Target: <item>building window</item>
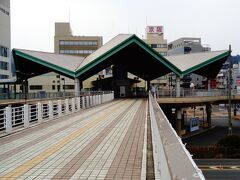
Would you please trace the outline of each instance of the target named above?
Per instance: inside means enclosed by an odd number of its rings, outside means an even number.
[[[8,48],[3,46],[0,46],[0,56],[7,57],[9,57],[8,50]]]
[[[67,90],[68,89],[74,89],[74,85],[63,85],[63,89]]]
[[[30,90],[42,90],[42,85],[30,85]]]
[[[98,42],[97,44],[97,41],[92,41],[94,40],[90,41],[86,41],[80,40],[76,41],[78,40],[73,41],[67,40],[60,40],[59,43],[60,46],[97,46]]]
[[[4,70],[8,70],[8,63],[6,62],[1,62],[0,60],[0,69]]]
[[[52,90],[55,90],[55,85],[52,85]]]
[[[0,75],[0,79],[8,79],[10,77],[7,75]]]

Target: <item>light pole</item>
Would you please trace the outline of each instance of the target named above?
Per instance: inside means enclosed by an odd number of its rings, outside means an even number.
[[[228,135],[232,135],[232,129],[231,114],[231,83],[232,75],[232,71],[231,67],[232,69],[231,56],[231,45],[229,45],[229,50],[230,54],[228,58],[229,62],[228,77]]]

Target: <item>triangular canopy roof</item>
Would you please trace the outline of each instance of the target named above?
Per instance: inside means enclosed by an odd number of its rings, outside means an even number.
[[[189,73],[198,73],[207,76],[213,72],[207,73],[202,71],[203,68],[208,68],[213,64],[218,65],[220,70],[222,64],[229,55],[229,51],[222,51],[202,53],[164,57],[157,52],[135,35],[125,34],[120,34],[114,38],[90,55],[85,58],[77,56],[73,56],[50,53],[16,49],[13,50],[14,60],[16,64],[16,68],[25,73],[35,73],[35,75],[42,74],[47,72],[54,71],[63,75],[73,78],[77,77],[83,80],[95,74],[103,69],[112,65],[120,64],[125,67],[130,72],[146,80],[151,80],[169,73],[173,72],[181,77]],[[213,73],[215,77],[217,73]],[[32,71],[38,71],[36,72],[30,72]]]

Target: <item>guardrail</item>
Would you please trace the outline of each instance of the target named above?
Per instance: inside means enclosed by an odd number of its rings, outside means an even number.
[[[179,137],[175,131],[172,127],[167,118],[158,104],[149,92],[149,107],[151,122],[152,133],[153,153],[154,165],[155,179],[162,179],[166,180],[177,179],[198,179],[203,180],[205,179],[201,170],[197,166],[193,160],[190,154],[182,143],[181,139]]]
[[[58,100],[50,100],[47,102],[38,102],[35,104],[25,104],[20,106],[14,107],[9,106],[2,109],[0,109],[0,135],[9,134],[20,128],[27,128],[31,125],[35,123],[41,123],[44,121],[51,120],[58,117],[72,113],[101,104],[113,100],[114,98],[114,94],[111,90],[111,92],[104,92],[100,94],[88,95],[69,98]]]
[[[225,89],[214,89],[210,90],[196,89],[195,90],[189,89],[181,89],[180,92],[180,97],[199,97],[216,96],[226,96],[228,95],[228,91]],[[156,94],[158,98],[165,97],[176,97],[176,93],[177,94],[175,89],[171,90],[160,90],[156,91]],[[236,95],[239,94],[236,89],[233,89],[231,92],[232,95]]]

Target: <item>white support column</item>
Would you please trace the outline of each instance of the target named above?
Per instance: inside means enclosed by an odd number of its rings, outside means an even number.
[[[180,77],[177,76],[176,79],[176,97],[180,97]]]
[[[26,104],[23,106],[24,110],[24,128],[28,128],[29,126],[29,106],[30,105]]]
[[[60,100],[58,100],[58,116],[62,116],[62,101]]]
[[[48,103],[49,117],[50,120],[53,119],[53,105],[52,101],[49,101]]]
[[[77,111],[79,111],[81,109],[80,104],[80,97],[78,97],[76,98],[77,102]]]
[[[75,98],[72,98],[71,100],[72,108],[72,112],[75,112]]]
[[[83,96],[81,97],[82,101],[82,109],[85,109],[85,97]]]
[[[6,133],[9,134],[12,132],[12,111],[11,107],[6,107],[5,111],[6,109]]]
[[[69,112],[69,99],[65,99],[65,111],[67,115]]]
[[[78,78],[75,78],[74,81],[75,95],[75,96],[79,96],[80,94],[80,82]]]
[[[42,121],[42,105],[39,101],[37,105],[38,111],[38,122],[41,123]]]
[[[212,90],[211,89],[211,81],[212,80],[208,79],[208,91]]]

